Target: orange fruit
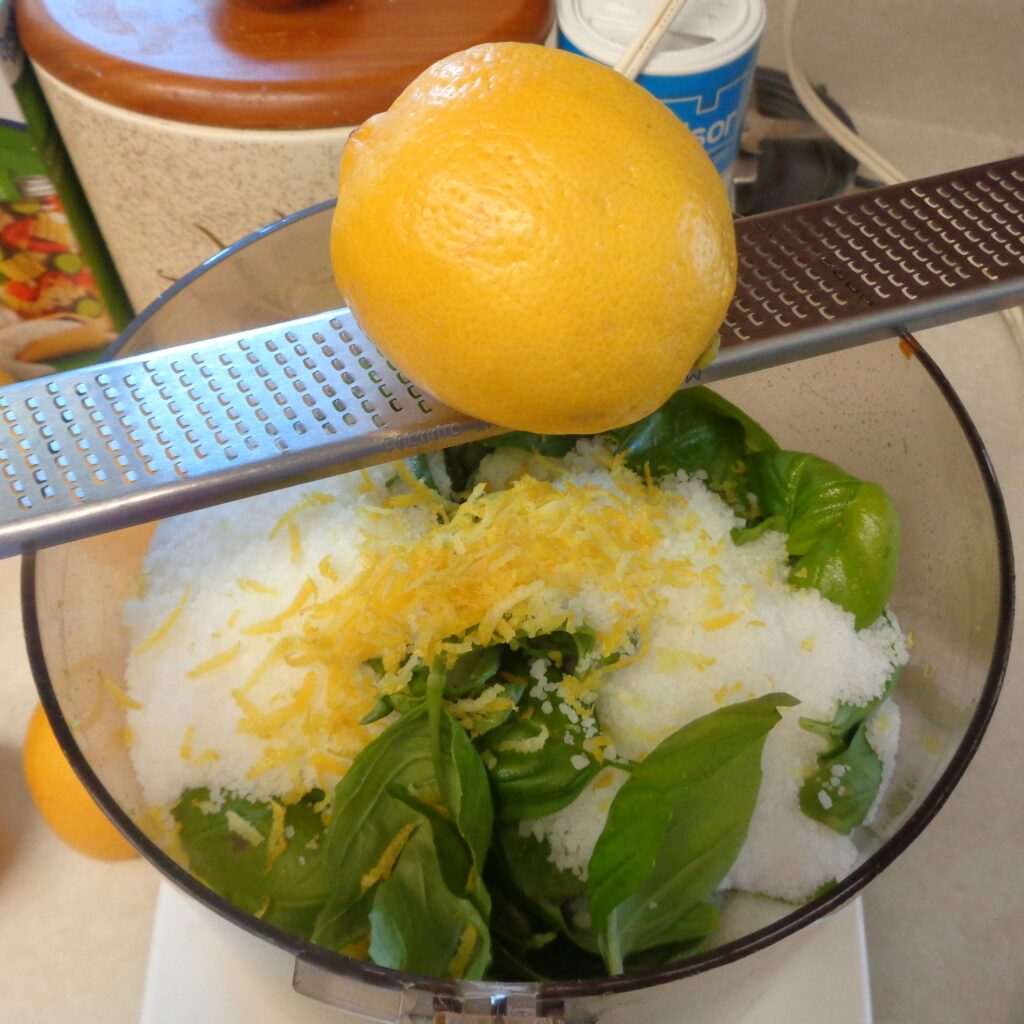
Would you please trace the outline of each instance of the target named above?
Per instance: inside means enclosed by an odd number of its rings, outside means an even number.
[[[137,856],[136,852],[100,809],[78,778],[61,749],[41,706],[37,705],[29,724],[23,748],[23,767],[30,794],[43,817],[57,835],[76,850],[94,858],[105,860],[122,860]]]
[[[530,44],[500,43],[479,46],[442,60],[421,74],[386,112],[368,120],[350,136],[343,153],[331,238],[332,265],[339,288],[361,328],[396,366],[443,401],[474,416],[511,428],[548,433],[591,433],[631,423],[654,410],[673,393],[715,336],[734,290],[736,274],[735,238],[727,195],[713,164],[681,121],[644,89],[610,69],[574,54]]]

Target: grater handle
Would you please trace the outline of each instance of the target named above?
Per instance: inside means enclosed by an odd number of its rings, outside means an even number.
[[[377,352],[345,309],[8,386],[0,391],[0,558],[188,511],[223,501],[496,434],[502,430],[446,407],[425,393]],[[691,380],[710,381],[1024,302],[1024,156],[738,221],[738,288],[721,330],[720,357]]]

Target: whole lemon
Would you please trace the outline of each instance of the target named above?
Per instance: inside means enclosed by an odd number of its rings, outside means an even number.
[[[547,433],[592,433],[631,423],[656,409],[675,391],[716,334],[734,290],[736,274],[735,238],[726,190],[712,163],[685,125],[647,91],[607,67],[566,52],[529,44],[501,43],[476,47],[442,60],[423,72],[385,112],[368,120],[350,136],[343,154],[331,238],[332,263],[339,288],[361,328],[396,366],[447,404],[505,427]]]
[[[37,705],[29,724],[23,748],[23,767],[30,794],[43,817],[58,836],[76,850],[94,858],[105,860],[122,860],[137,856],[136,852],[104,814],[81,783],[61,749],[41,706]]]

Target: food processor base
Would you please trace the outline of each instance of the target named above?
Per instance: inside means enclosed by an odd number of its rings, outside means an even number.
[[[358,1024],[358,1018],[308,999],[292,990],[293,957],[223,920],[163,881],[158,898],[140,1024],[310,1024]],[[796,951],[745,1017],[729,1024],[818,1024],[825,1006],[831,1024],[872,1024],[862,903],[858,897],[818,925],[816,939]]]

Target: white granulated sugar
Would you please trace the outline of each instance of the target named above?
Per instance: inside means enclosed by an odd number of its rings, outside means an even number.
[[[355,473],[165,520],[157,528],[144,562],[144,599],[127,603],[123,611],[132,649],[126,668],[126,693],[144,707],[127,715],[133,738],[130,752],[147,801],[159,805],[173,804],[187,786],[222,786],[257,799],[278,796],[293,787],[284,769],[270,770],[251,780],[246,775],[265,750],[261,740],[235,730],[241,713],[232,692],[256,669],[277,637],[244,635],[245,626],[278,614],[307,578],[315,581],[322,595],[352,575],[359,566],[357,547],[368,521],[359,511],[366,501],[364,477]],[[276,665],[271,682],[275,700],[286,700],[304,680],[309,668],[291,668]],[[229,663],[189,679],[189,671],[238,644],[238,653]],[[269,534],[282,517],[298,507],[292,518],[299,539],[297,547],[287,521],[271,540]],[[146,649],[139,650],[166,624],[180,603],[182,608],[165,635]],[[319,570],[326,554],[338,583],[330,583]],[[258,686],[249,696],[255,701],[268,696]],[[383,483],[382,470],[369,476],[379,487]]]
[[[531,835],[550,844],[552,862],[558,867],[582,878],[586,878],[586,868],[607,817],[608,810],[615,795],[628,778],[628,773],[610,767],[603,770],[569,806],[549,816],[520,822],[521,835]]]
[[[797,726],[798,708],[784,710],[784,719],[772,731],[766,740],[762,762],[762,779],[758,799],[744,846],[721,888],[742,890],[793,902],[804,902],[826,883],[843,878],[855,865],[857,853],[853,840],[806,816],[799,806],[799,791],[805,775],[816,767],[822,740]]]

